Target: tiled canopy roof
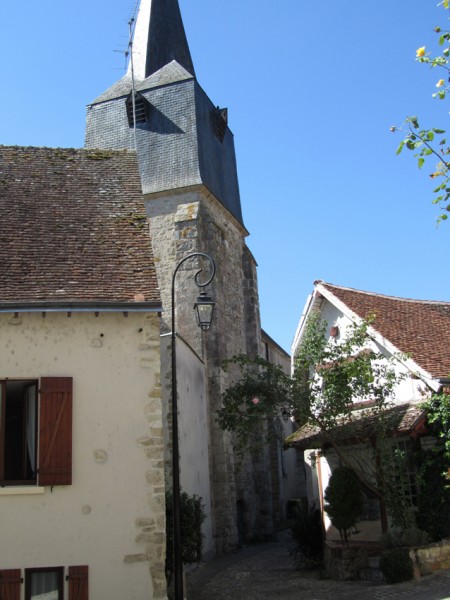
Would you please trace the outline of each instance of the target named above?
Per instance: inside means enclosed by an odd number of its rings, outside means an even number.
[[[159,305],[160,301],[136,156],[132,151],[107,151],[0,146],[0,199],[1,221],[0,244],[0,305],[19,303],[129,303],[131,307],[138,302]]]
[[[376,431],[376,426],[379,421],[378,413],[369,408],[352,411],[349,417],[343,418],[337,427],[332,431],[330,436],[338,443],[347,444],[357,443],[363,440],[369,441]],[[425,411],[417,404],[406,403],[383,410],[383,423],[386,429],[386,433],[392,435],[404,435],[411,434],[425,422]],[[284,442],[285,447],[296,447],[302,449],[320,448],[327,443],[328,438],[318,427],[310,425],[304,425],[288,437]]]
[[[415,362],[435,378],[445,378],[450,377],[450,302],[427,301],[399,298],[346,288],[319,281],[315,284],[320,284],[361,318],[365,318],[369,315],[375,315],[375,320],[372,326],[380,335],[388,340],[403,353],[408,353]]]

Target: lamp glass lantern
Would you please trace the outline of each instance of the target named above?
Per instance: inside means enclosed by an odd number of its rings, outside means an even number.
[[[196,314],[197,324],[203,331],[207,331],[210,327],[212,322],[215,304],[211,297],[210,297],[203,291],[197,299],[196,303],[194,305],[194,309]]]

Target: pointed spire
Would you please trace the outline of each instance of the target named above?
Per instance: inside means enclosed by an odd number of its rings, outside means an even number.
[[[181,16],[178,0],[141,0],[135,28],[133,46],[133,58],[134,72],[136,79],[141,80],[145,79],[169,63],[175,60],[191,74],[195,76],[194,69]]]

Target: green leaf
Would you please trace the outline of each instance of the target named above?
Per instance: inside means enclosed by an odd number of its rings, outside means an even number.
[[[441,35],[439,39],[439,45],[441,45],[442,46],[445,42],[445,35]]]
[[[433,131],[428,131],[426,135],[427,142],[428,141],[433,141],[434,139],[434,135]]]
[[[396,153],[397,155],[401,153],[404,145],[406,143],[403,141],[401,141],[397,149]]]
[[[421,168],[422,168],[425,161],[425,159],[421,157],[418,160],[418,167]]]
[[[433,128],[433,130],[432,131],[437,134],[441,134],[445,133],[445,130]]]

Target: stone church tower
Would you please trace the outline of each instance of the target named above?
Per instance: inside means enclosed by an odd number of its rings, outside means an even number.
[[[217,274],[208,291],[216,301],[214,324],[208,332],[202,332],[196,325],[192,307],[198,289],[193,285],[192,276],[199,266],[186,261],[177,281],[177,332],[201,360],[205,370],[207,417],[207,426],[204,435],[208,449],[209,477],[211,492],[212,533],[217,553],[229,551],[241,540],[268,539],[273,533],[272,503],[269,456],[260,450],[257,456],[247,458],[243,466],[237,469],[229,435],[218,428],[215,414],[221,403],[221,396],[232,378],[221,369],[222,361],[239,353],[256,356],[262,344],[255,260],[244,242],[248,233],[243,222],[237,174],[233,135],[228,126],[227,111],[214,105],[197,82],[177,0],[141,0],[132,49],[133,60],[126,74],[87,107],[86,148],[136,149],[163,305],[163,334],[170,331],[171,277],[178,262],[191,252],[206,252],[216,261]],[[167,378],[162,384],[169,413],[170,389]],[[183,443],[181,439],[179,452],[183,456]]]

